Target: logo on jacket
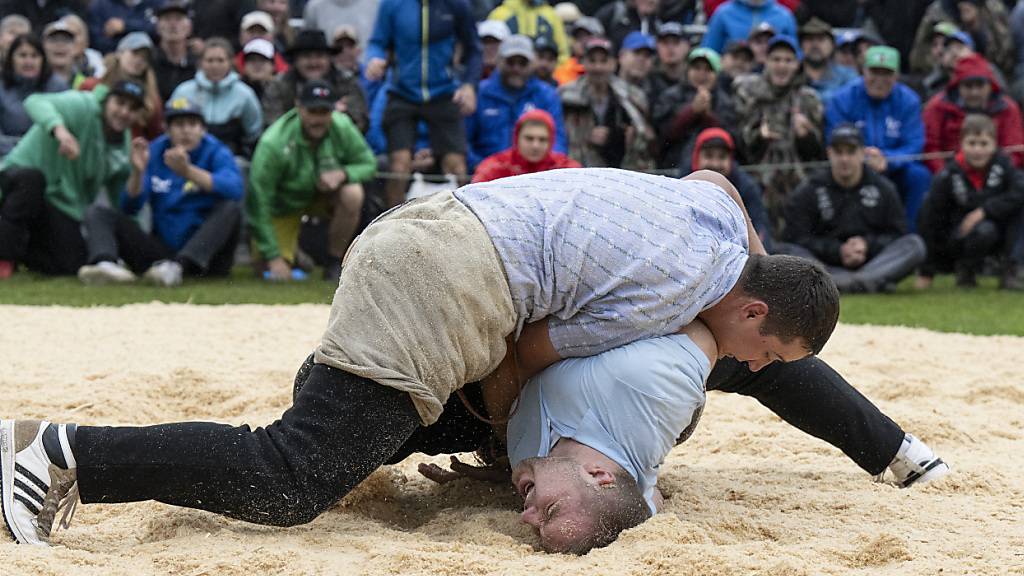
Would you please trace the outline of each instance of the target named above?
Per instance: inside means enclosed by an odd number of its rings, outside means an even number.
[[[991,189],[997,189],[1002,187],[1004,174],[1004,168],[999,164],[995,162],[989,172],[985,186]]]
[[[869,185],[860,189],[861,204],[867,208],[873,208],[879,205],[881,194],[879,190],[875,185]]]
[[[151,185],[153,193],[164,194],[171,192],[172,180],[170,179],[164,179],[154,176],[151,179]]]
[[[896,118],[890,117],[886,117],[885,124],[886,136],[890,138],[899,138],[901,134],[902,122]]]
[[[957,203],[962,206],[967,205],[968,199],[967,185],[962,175],[956,174],[952,182],[952,193]]]
[[[815,191],[817,198],[817,204],[819,213],[823,221],[831,221],[834,217],[834,207],[826,187],[818,187]]]

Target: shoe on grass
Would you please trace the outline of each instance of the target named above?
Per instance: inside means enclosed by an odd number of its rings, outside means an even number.
[[[122,284],[132,283],[136,280],[136,276],[123,265],[110,261],[102,261],[95,264],[82,266],[78,271],[78,278],[83,284],[90,285],[99,285]]]
[[[181,285],[183,277],[183,268],[181,264],[172,260],[163,260],[154,264],[145,272],[144,277],[148,282],[161,286],[170,287]]]

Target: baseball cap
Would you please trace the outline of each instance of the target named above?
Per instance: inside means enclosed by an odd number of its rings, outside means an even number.
[[[656,43],[654,38],[639,31],[635,31],[628,34],[624,39],[621,46],[621,50],[633,51],[646,49],[652,52],[656,52]]]
[[[516,56],[520,56],[531,62],[536,58],[532,40],[528,37],[520,34],[516,34],[508,37],[501,43],[499,50],[499,58],[506,59]]]
[[[936,23],[932,30],[933,36],[938,35],[946,37],[954,35],[959,29],[953,22],[944,21]]]
[[[536,53],[546,52],[558,54],[558,47],[551,38],[546,35],[541,35],[534,39],[534,49]]]
[[[158,17],[168,13],[177,12],[189,16],[190,14],[189,4],[187,0],[165,0],[155,12]]]
[[[873,68],[884,69],[898,73],[900,69],[900,55],[898,51],[891,46],[871,46],[867,51],[866,50],[864,68]]]
[[[46,38],[52,35],[59,34],[65,34],[73,38],[75,37],[74,31],[72,29],[63,19],[58,19],[46,25],[43,31],[42,37]]]
[[[592,17],[585,17],[578,18],[572,25],[571,34],[575,35],[579,31],[585,31],[594,36],[604,36],[604,28],[600,21]]]
[[[829,139],[829,146],[833,147],[844,144],[859,147],[863,146],[863,136],[861,130],[855,125],[851,123],[840,123],[831,133]]]
[[[168,121],[174,118],[186,116],[193,116],[205,120],[200,107],[196,103],[185,97],[180,97],[169,100],[166,104],[164,110],[164,118]]]
[[[481,39],[486,38],[493,38],[501,42],[508,38],[511,34],[510,28],[504,21],[494,20],[485,20],[477,24],[477,29],[478,35]]]
[[[154,46],[149,36],[143,32],[131,32],[123,37],[117,45],[116,51],[120,52],[125,51],[132,51],[142,49],[153,50]]]
[[[839,35],[836,40],[837,47],[841,49],[854,44],[861,38],[862,34],[861,30],[846,30]]]
[[[690,51],[688,58],[689,63],[700,59],[706,60],[716,73],[720,71],[721,67],[721,59],[719,54],[713,49],[705,47],[699,47]]]
[[[257,38],[249,41],[243,48],[244,59],[252,55],[257,55],[272,61],[275,59],[275,46],[269,41],[261,38]]]
[[[959,42],[974,50],[975,48],[974,42],[971,36],[965,32],[959,30],[953,34],[946,37],[945,44],[947,47],[950,43]]]
[[[584,52],[589,53],[596,50],[602,50],[611,55],[612,53],[612,44],[608,39],[601,37],[595,37],[587,40],[584,46]]]
[[[143,86],[137,82],[130,80],[122,80],[114,84],[110,90],[109,94],[114,94],[134,100],[137,104],[142,105],[145,103],[145,90]]]
[[[263,28],[268,32],[272,34],[275,30],[273,19],[267,12],[257,10],[248,13],[243,16],[240,26],[240,30],[247,30],[254,26],[259,26]]]
[[[657,38],[661,38],[671,36],[682,38],[687,38],[685,27],[681,23],[670,21],[661,24],[657,30]]]
[[[338,96],[329,83],[320,80],[307,82],[303,87],[298,99],[300,106],[313,109],[333,109],[338,101]]]
[[[350,24],[340,24],[335,29],[332,35],[332,41],[335,45],[343,39],[347,39],[358,44],[359,40],[359,36],[357,28]]]
[[[769,53],[777,47],[780,46],[784,46],[789,49],[795,54],[798,61],[802,61],[803,55],[795,39],[787,35],[774,35],[769,41],[767,50]]]
[[[751,29],[748,38],[753,38],[756,36],[765,35],[776,36],[776,31],[774,27],[770,22],[762,21]]]

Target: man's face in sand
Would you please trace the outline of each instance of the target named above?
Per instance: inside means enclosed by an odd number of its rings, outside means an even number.
[[[540,537],[542,547],[549,552],[570,552],[582,538],[591,534],[593,521],[585,512],[585,490],[600,490],[601,478],[590,474],[585,467],[572,458],[547,457],[526,459],[513,470],[513,482],[518,492],[524,499],[524,510],[520,519],[534,528]]]

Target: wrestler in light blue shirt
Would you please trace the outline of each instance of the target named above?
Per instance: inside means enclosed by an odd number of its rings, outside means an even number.
[[[656,510],[654,496],[659,466],[705,401],[705,383],[710,371],[710,360],[686,334],[674,334],[635,342],[592,357],[567,359],[554,364],[530,380],[521,393],[508,427],[508,455],[513,468],[528,457],[546,457],[560,438],[570,438],[600,452],[617,463],[635,479],[653,514]]]

